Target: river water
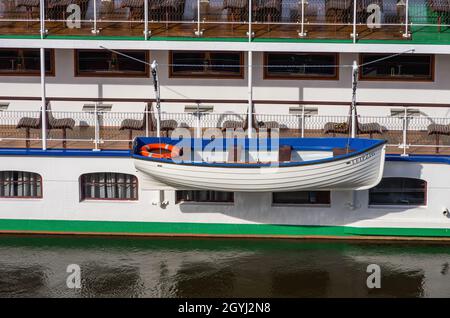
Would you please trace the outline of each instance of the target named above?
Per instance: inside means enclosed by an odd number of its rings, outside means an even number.
[[[0,297],[234,297],[450,297],[450,244],[385,242],[381,243],[330,241],[280,240],[195,239],[185,238],[146,238],[76,237],[0,236]],[[68,288],[67,282],[77,282],[72,273],[66,270],[71,263],[80,268],[80,288]],[[381,274],[377,277],[371,276],[370,282],[379,282],[380,288],[368,288],[367,277],[378,273],[367,269],[372,264],[379,267]]]

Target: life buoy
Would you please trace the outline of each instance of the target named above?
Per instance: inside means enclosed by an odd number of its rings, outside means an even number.
[[[156,143],[154,144],[148,144],[141,147],[140,152],[142,156],[143,156],[160,159],[162,158],[164,159],[168,159],[177,157],[181,155],[181,149],[173,145],[161,143]],[[155,150],[167,150],[171,152],[157,153],[159,152],[150,152]]]

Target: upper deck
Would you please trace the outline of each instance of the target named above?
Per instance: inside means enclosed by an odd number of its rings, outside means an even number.
[[[5,38],[87,39],[149,41],[188,40],[238,42],[291,42],[403,44],[439,44],[444,45],[450,43],[449,1],[435,0],[240,0],[0,0],[0,37]]]

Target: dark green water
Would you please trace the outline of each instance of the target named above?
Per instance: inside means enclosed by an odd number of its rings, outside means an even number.
[[[0,297],[31,297],[35,296],[52,297],[346,297],[450,297],[450,244],[375,243],[281,240],[187,239],[56,237],[28,237],[0,236]],[[81,289],[69,289],[66,284],[68,264],[78,264],[81,269]],[[381,270],[381,289],[369,289],[365,281],[369,275],[366,271],[369,264],[378,264]]]

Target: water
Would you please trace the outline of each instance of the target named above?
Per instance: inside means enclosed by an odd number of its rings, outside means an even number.
[[[450,244],[412,243],[380,243],[327,241],[279,240],[194,239],[116,238],[0,236],[0,297],[226,297],[409,297],[450,297]],[[68,289],[66,283],[68,264],[78,264],[81,269],[81,289]],[[369,264],[378,264],[381,270],[381,289],[369,289],[365,283],[369,275],[366,271]]]

